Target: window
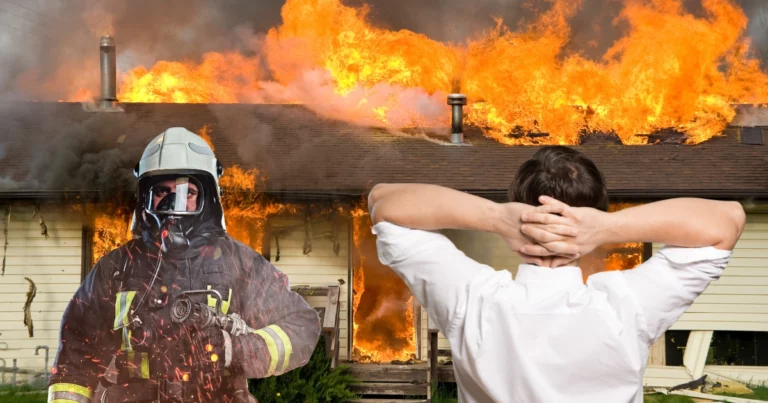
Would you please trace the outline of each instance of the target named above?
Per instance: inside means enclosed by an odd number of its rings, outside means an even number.
[[[683,358],[690,332],[687,330],[668,330],[665,334],[665,361],[667,366],[683,366]]]
[[[646,248],[650,249],[651,245],[638,242],[635,243],[613,244],[602,245],[589,254],[581,258],[580,263],[586,277],[591,273],[603,271],[632,269],[643,262],[646,252]],[[618,211],[635,206],[639,204],[621,203],[612,203],[609,208],[610,212]]]
[[[715,331],[710,346],[706,363],[708,365],[728,365],[751,366],[768,366],[768,332],[740,331]]]

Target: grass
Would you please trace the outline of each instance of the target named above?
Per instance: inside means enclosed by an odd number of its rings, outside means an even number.
[[[686,396],[672,395],[654,394],[644,395],[644,403],[694,403],[694,400]]]
[[[751,399],[757,400],[768,401],[768,387],[762,386],[749,386],[754,392],[750,394],[744,394],[722,393],[718,393],[718,395]]]
[[[458,403],[458,393],[456,384],[439,383],[437,387],[432,391],[432,395],[431,402],[436,403]]]
[[[0,403],[47,403],[47,392],[26,384],[21,386],[4,385],[0,385]]]

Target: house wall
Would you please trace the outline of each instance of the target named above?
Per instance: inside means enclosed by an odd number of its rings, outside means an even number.
[[[303,254],[305,236],[304,219],[300,217],[277,217],[269,219],[270,231],[274,233],[281,228],[290,229],[280,239],[280,261],[277,260],[278,249],[274,235],[270,239],[270,259],[273,265],[288,276],[292,286],[306,285],[311,286],[321,286],[338,285],[338,279],[343,279],[345,283],[341,288],[339,359],[343,360],[348,358],[348,342],[349,338],[348,311],[351,282],[349,278],[349,231],[346,222],[339,226],[339,238],[340,248],[338,256],[333,252],[333,242],[329,239],[321,236],[331,232],[332,226],[330,221],[324,220],[313,220],[311,225],[313,234],[312,245],[312,251],[307,255]],[[312,307],[325,307],[327,296],[309,296],[305,297]]]
[[[671,328],[673,330],[723,330],[768,331],[768,214],[748,214],[744,232],[737,244],[730,262],[720,279],[710,285],[707,289]],[[654,245],[654,251],[662,246]]]
[[[694,332],[717,331],[768,331],[768,214],[747,214],[747,220],[743,234],[737,243],[728,266],[719,279],[711,284],[705,291],[671,328],[673,330],[690,330]],[[683,367],[649,365],[644,381],[645,385],[663,387],[673,386],[692,380],[692,375]],[[749,382],[762,383],[768,381],[768,367],[730,366],[704,366],[704,373],[714,377],[720,376]],[[707,354],[708,346],[704,346],[698,349],[703,354]],[[654,253],[664,245],[654,243]],[[689,337],[688,348],[693,343],[694,337]],[[706,360],[706,357],[698,357],[698,361]]]
[[[42,237],[38,218],[32,218],[33,210],[32,206],[12,205],[8,235],[5,275],[0,278],[0,358],[5,360],[6,367],[11,367],[14,357],[19,368],[45,371],[44,350],[40,350],[40,355],[35,356],[35,346],[48,345],[50,357],[48,365],[50,367],[57,351],[60,323],[64,310],[81,282],[82,224],[77,215],[66,211],[53,211],[44,204],[40,210],[47,226],[49,238]],[[34,337],[30,337],[23,323],[24,316],[23,309],[29,287],[25,276],[30,278],[37,286],[37,293],[31,305],[31,310],[34,328]],[[0,231],[0,254],[4,242]],[[0,215],[5,218],[5,208],[1,208]],[[5,374],[6,382],[10,382],[10,374]],[[5,225],[0,222],[0,229]]]

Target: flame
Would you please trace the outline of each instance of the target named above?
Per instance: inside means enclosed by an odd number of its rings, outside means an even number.
[[[282,9],[283,24],[267,33],[266,48],[267,59],[278,82],[285,84],[295,81],[303,71],[321,67],[328,71],[335,82],[337,94],[346,94],[359,87],[370,88],[382,83],[409,88],[420,88],[430,93],[438,91],[449,91],[454,77],[453,70],[457,63],[457,52],[452,47],[407,30],[393,31],[377,28],[368,22],[369,7],[365,6],[358,9],[345,6],[338,0],[288,0]]]
[[[476,102],[470,106],[469,121],[475,124],[489,126],[491,135],[506,144],[520,141],[505,136],[509,133],[549,132],[550,136],[543,141],[575,145],[581,131],[615,132],[625,144],[640,144],[648,140],[640,135],[672,127],[688,135],[690,143],[699,143],[721,132],[735,115],[731,103],[748,103],[766,99],[767,76],[761,72],[757,61],[748,57],[748,44],[742,37],[747,21],[742,11],[729,0],[703,0],[707,18],[697,18],[683,11],[681,0],[628,1],[619,19],[629,25],[629,31],[598,61],[590,61],[578,55],[570,55],[559,61],[570,34],[566,19],[575,12],[577,3],[559,1],[524,33],[510,32],[500,25],[483,39],[470,44],[464,87]]]
[[[645,244],[641,242],[629,242],[631,243],[611,244],[600,245],[596,250],[581,258],[580,263],[581,267],[584,268],[585,281],[589,274],[594,272],[624,270],[634,268],[643,262],[643,257],[645,248]],[[640,205],[639,203],[611,203],[608,212],[614,212]]]
[[[639,0],[626,2],[617,22],[627,25],[626,33],[597,61],[565,49],[571,38],[570,19],[580,11],[582,1],[553,0],[551,8],[517,31],[512,31],[500,20],[489,30],[460,44],[443,43],[407,30],[394,31],[374,26],[369,20],[370,7],[355,8],[343,5],[340,0],[287,0],[282,9],[282,24],[269,30],[258,55],[246,57],[236,52],[204,54],[201,62],[160,61],[149,70],[140,65],[122,76],[119,99],[124,102],[199,102],[210,103],[263,102],[302,103],[323,115],[360,124],[397,128],[420,126],[448,126],[445,94],[460,88],[469,97],[466,120],[503,144],[577,144],[582,135],[597,132],[616,133],[625,144],[646,144],[648,135],[668,128],[687,134],[689,143],[699,143],[719,134],[736,115],[732,104],[768,102],[768,77],[751,53],[749,38],[744,36],[748,18],[732,0],[702,0],[704,17],[685,12],[682,0]],[[70,98],[81,101],[88,93],[82,92]],[[264,72],[262,62],[270,68]]]
[[[203,125],[205,126],[201,127],[197,133],[209,146],[212,149],[210,150],[215,152],[215,148],[210,136],[210,134],[212,130],[212,126],[210,125]]]
[[[258,88],[257,81],[263,76],[258,57],[246,57],[237,53],[220,53],[212,52],[204,54],[200,65],[190,61],[177,62],[169,61],[160,61],[150,69],[140,66],[122,76],[118,98],[122,102],[208,103],[230,103],[249,102]]]
[[[131,212],[124,209],[107,209],[116,211],[107,211],[94,217],[93,223],[92,250],[92,261],[96,262],[102,257],[111,251],[124,244],[132,238],[130,226],[131,216]]]
[[[245,170],[236,165],[225,170],[219,181],[222,192],[222,206],[225,212],[227,230],[233,238],[250,246],[259,253],[263,253],[264,231],[269,216],[284,213],[299,214],[300,205],[279,203],[265,199],[263,193],[266,188],[266,176],[257,169]]]
[[[377,259],[375,239],[372,233],[370,217],[359,207],[351,212],[353,219],[353,241],[355,248],[353,274],[353,359],[365,362],[378,362],[396,360],[406,361],[416,357],[416,340],[413,296],[399,277],[388,268],[380,264]]]

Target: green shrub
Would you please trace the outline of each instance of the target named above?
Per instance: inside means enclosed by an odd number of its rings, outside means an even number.
[[[340,403],[359,398],[349,390],[349,386],[358,381],[349,372],[349,366],[339,366],[332,371],[330,370],[331,360],[326,357],[324,339],[321,337],[308,363],[302,367],[276,377],[249,380],[249,390],[257,398],[260,403],[294,402],[299,403]]]

